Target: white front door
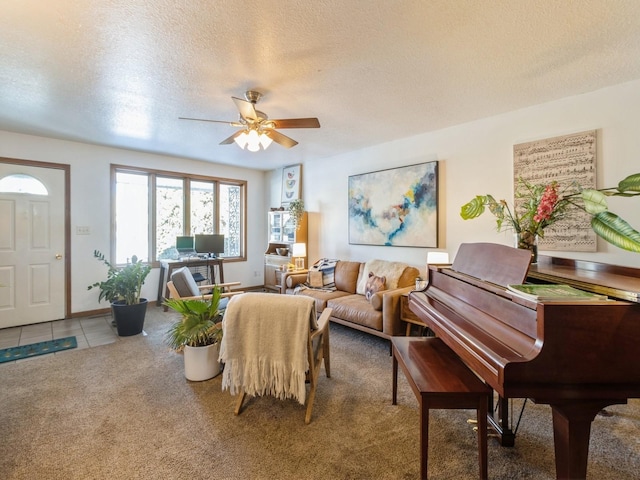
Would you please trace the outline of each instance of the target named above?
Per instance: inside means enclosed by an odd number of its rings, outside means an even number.
[[[6,193],[6,187],[0,188],[0,328],[43,322],[65,318],[65,263],[64,259],[65,233],[65,172],[59,169],[0,163],[0,186],[4,178],[18,174],[30,176],[45,187],[45,193]]]

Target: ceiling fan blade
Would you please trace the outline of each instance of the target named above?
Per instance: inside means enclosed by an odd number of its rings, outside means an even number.
[[[242,118],[254,122],[258,120],[258,118],[255,109],[254,104],[246,100],[241,99],[236,97],[231,97],[235,103]]]
[[[220,145],[226,145],[234,143],[235,138],[237,137],[244,132],[245,132],[244,128],[243,130],[239,130],[229,137],[220,142]]]
[[[187,117],[178,117],[179,119],[186,120],[200,121],[216,123],[222,123],[227,124],[234,127],[240,127],[244,126],[244,125],[238,122],[222,121],[206,119],[193,118]]]
[[[274,130],[268,130],[264,132],[275,142],[285,147],[286,148],[290,148],[298,144],[298,142],[285,135],[282,134]]]
[[[300,118],[296,119],[285,119],[267,120],[273,124],[274,128],[282,129],[291,128],[320,128],[320,124],[318,118]]]

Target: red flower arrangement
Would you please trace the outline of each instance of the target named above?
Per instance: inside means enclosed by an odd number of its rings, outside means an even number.
[[[620,217],[609,211],[606,196],[634,197],[640,195],[640,172],[629,176],[620,182],[616,188],[594,189],[584,189],[576,183],[571,184],[566,191],[559,192],[559,185],[555,181],[545,185],[534,185],[520,179],[516,194],[516,205],[512,211],[505,200],[496,201],[491,195],[477,196],[469,202],[462,206],[460,214],[464,220],[479,217],[487,208],[496,218],[498,231],[502,231],[503,227],[513,229],[519,236],[519,248],[531,248],[537,236],[544,237],[544,229],[565,217],[569,205],[574,205],[591,215],[591,226],[595,233],[606,241],[623,249],[640,253],[640,233]]]

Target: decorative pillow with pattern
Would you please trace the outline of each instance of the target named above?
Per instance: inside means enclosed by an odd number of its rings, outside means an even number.
[[[386,289],[386,276],[376,276],[373,271],[369,273],[365,288],[365,295],[366,299],[370,301],[373,295],[378,292]]]

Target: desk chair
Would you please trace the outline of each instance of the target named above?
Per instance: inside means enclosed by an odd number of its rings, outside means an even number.
[[[305,424],[310,423],[321,365],[324,360],[326,377],[330,377],[329,324],[331,308],[325,308],[320,318],[316,319],[315,301],[309,297],[252,292],[236,296],[229,300],[223,321],[223,338],[221,344],[220,361],[226,364],[223,372],[222,389],[229,389],[232,395],[239,394],[234,414],[239,415],[246,395],[271,395],[280,399],[293,398],[306,407]],[[306,396],[306,381],[310,386],[310,392]]]
[[[241,282],[234,282],[222,283],[214,285],[198,285],[194,279],[193,275],[188,267],[182,267],[172,272],[171,276],[171,280],[166,283],[170,293],[170,298],[193,299],[203,299],[207,300],[211,298],[211,295],[205,292],[210,291],[214,286],[218,286],[221,290],[221,297],[225,298],[242,293],[242,291],[231,291],[230,287],[235,286],[239,286]]]

